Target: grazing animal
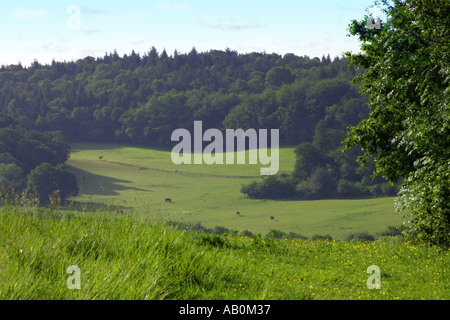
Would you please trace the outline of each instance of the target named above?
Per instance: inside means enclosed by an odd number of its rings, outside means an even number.
[[[102,160],[103,158],[103,156],[101,156],[100,155],[99,160]]]
[[[171,198],[167,198],[166,197],[165,202],[167,202],[171,203],[172,202]]]
[[[274,220],[274,216],[270,216],[270,219],[273,220]]]
[[[238,211],[237,210],[236,215],[240,216],[240,212]]]

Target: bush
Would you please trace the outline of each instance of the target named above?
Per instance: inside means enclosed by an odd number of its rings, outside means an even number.
[[[251,233],[249,230],[245,230],[241,232],[240,235],[240,236],[247,237],[251,237],[249,238],[253,237],[252,231]]]
[[[17,189],[22,185],[23,181],[22,172],[23,174],[22,169],[15,164],[13,163],[6,164],[2,163],[0,163],[0,187],[3,186],[8,189]]]
[[[199,222],[198,222],[195,224],[188,224],[180,222],[173,221],[169,221],[168,220],[167,225],[176,227],[179,230],[188,230],[201,233],[213,233],[213,231],[212,230],[205,227]]]
[[[220,235],[214,234],[211,235],[206,233],[203,233],[200,238],[200,243],[207,244],[216,247],[222,247],[228,245],[228,240]]]
[[[306,179],[298,182],[295,187],[296,192],[298,197],[304,199],[314,199],[331,198],[335,196],[336,186],[336,181],[332,173],[328,171],[325,167],[316,167]]]
[[[241,193],[247,194],[247,198],[254,199],[284,199],[291,198],[295,196],[295,185],[291,176],[285,175],[274,175],[272,176],[268,176],[262,179],[262,181],[255,181],[247,185],[242,186]]]
[[[295,239],[306,239],[304,240],[308,239],[308,237],[292,232],[290,232],[287,236],[288,238]]]
[[[312,194],[313,198],[318,199],[326,197],[332,197],[336,187],[335,179],[331,173],[324,167],[317,167],[310,175],[307,180],[309,186],[309,190]]]
[[[266,238],[272,238],[270,239],[279,238],[284,238],[286,237],[286,233],[279,230],[272,229],[266,234]]]
[[[340,179],[337,184],[337,195],[343,198],[349,198],[354,197],[365,196],[369,195],[369,193],[368,189],[361,184],[361,182],[351,182],[347,180],[343,179]]]
[[[351,234],[347,237],[348,242],[349,241],[375,241],[375,237],[371,235],[367,232],[359,232],[361,233]]]
[[[398,191],[398,187],[396,185],[392,185],[392,184],[388,182],[386,183],[381,184],[381,190],[383,194],[389,196],[393,196],[397,195]]]
[[[246,194],[247,198],[252,199],[258,199],[262,197],[262,193],[260,189],[260,184],[256,181],[254,181],[247,185],[243,185],[240,191],[241,193]]]
[[[216,226],[214,230],[214,233],[218,235],[220,235],[225,234],[230,232],[229,229],[225,228],[226,227]]]
[[[389,236],[393,237],[398,236],[404,236],[403,232],[406,228],[403,226],[396,227],[392,226],[388,226],[386,231],[379,233],[380,236]]]
[[[311,239],[315,241],[316,240],[323,240],[332,241],[332,237],[329,235],[320,235],[317,234],[313,235]]]
[[[75,195],[78,191],[76,178],[74,174],[68,171],[67,166],[60,164],[54,166],[48,163],[43,163],[30,172],[27,177],[27,188],[29,193],[32,193],[39,198],[42,203],[48,203],[51,196],[56,195],[62,199],[70,195]]]

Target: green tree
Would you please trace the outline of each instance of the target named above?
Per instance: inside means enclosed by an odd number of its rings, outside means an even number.
[[[23,182],[22,169],[15,164],[13,163],[6,164],[2,163],[0,163],[0,187],[4,187],[8,189],[15,189],[17,192],[19,187],[20,188]]]
[[[318,123],[315,128],[314,142],[313,143],[315,147],[323,153],[328,153],[342,146],[342,140],[346,138],[345,130],[341,129],[335,129],[330,125],[326,119],[321,119]]]
[[[293,174],[295,178],[299,180],[303,180],[307,178],[317,167],[326,165],[326,158],[321,151],[316,148],[313,144],[308,142],[304,142],[299,145],[295,148],[296,160]]]
[[[242,186],[241,191],[242,193],[246,194],[248,198],[253,199],[286,199],[294,197],[295,193],[295,186],[292,178],[286,175],[274,175],[272,176],[268,176],[259,181],[253,181],[252,183]]]
[[[0,128],[6,128],[4,127],[14,126],[16,125],[16,121],[10,116],[6,114],[2,113],[0,113]]]
[[[383,0],[378,4],[382,6],[388,20],[379,28],[369,28],[366,22],[367,17],[361,21],[353,21],[349,28],[350,34],[359,37],[361,44],[361,54],[346,53],[349,60],[355,65],[367,71],[355,80],[362,83],[362,92],[369,94],[371,111],[368,117],[355,126],[350,128],[350,135],[346,141],[347,147],[358,146],[365,152],[360,160],[363,164],[368,157],[375,156],[376,174],[385,176],[394,183],[404,177],[397,205],[398,213],[406,209],[410,212],[411,225],[408,234],[425,243],[449,247],[450,241],[450,150],[450,25],[449,20],[450,2],[437,0]]]
[[[294,81],[295,77],[294,77],[289,69],[284,67],[273,67],[266,75],[266,81],[271,85],[278,86],[283,84],[284,83],[290,83]]]
[[[54,166],[48,163],[42,163],[30,172],[27,176],[27,192],[32,193],[40,199],[41,203],[48,203],[50,196],[57,194],[61,199],[65,199],[68,195],[77,194],[78,191],[76,178],[74,174],[69,171],[66,165],[60,164]]]
[[[312,172],[307,179],[307,188],[312,198],[319,198],[332,197],[336,188],[336,181],[332,173],[331,173],[324,167],[316,167]]]

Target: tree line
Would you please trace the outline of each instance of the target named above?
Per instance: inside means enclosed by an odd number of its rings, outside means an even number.
[[[2,199],[9,196],[23,193],[27,195],[32,195],[42,203],[48,203],[52,198],[61,200],[70,195],[75,195],[78,191],[76,177],[70,172],[65,164],[70,154],[70,148],[64,135],[60,132],[52,131],[40,132],[23,128],[10,116],[0,113],[0,183]]]
[[[62,132],[69,142],[114,142],[171,148],[170,134],[177,128],[192,129],[194,120],[202,120],[204,128],[280,129],[280,144],[296,145],[297,162],[295,170],[289,177],[279,176],[255,183],[243,191],[251,198],[299,197],[304,198],[349,197],[372,195],[390,195],[393,191],[382,178],[373,181],[370,170],[361,169],[356,161],[359,154],[355,149],[348,153],[341,152],[348,125],[355,125],[368,115],[368,100],[351,81],[358,73],[345,58],[325,56],[312,58],[304,56],[257,53],[239,54],[231,49],[198,53],[194,47],[189,53],[181,54],[176,51],[172,55],[152,49],[142,56],[134,52],[120,56],[115,51],[98,58],[88,57],[76,61],[59,62],[43,65],[36,61],[27,69],[20,64],[0,67],[0,111],[12,117],[22,128],[44,132],[49,130]],[[274,182],[289,183],[290,190],[273,188]]]

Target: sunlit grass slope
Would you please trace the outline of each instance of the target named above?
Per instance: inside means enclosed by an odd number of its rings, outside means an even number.
[[[261,179],[259,175],[260,165],[174,165],[171,160],[170,150],[164,150],[108,144],[74,144],[69,162],[78,179],[81,194],[73,199],[80,206],[94,204],[103,207],[131,208],[141,214],[156,220],[165,221],[169,220],[187,223],[200,223],[207,227],[221,226],[240,231],[248,230],[254,233],[266,234],[272,229],[298,233],[309,237],[316,234],[328,234],[335,238],[344,238],[351,233],[364,232],[374,234],[385,230],[387,226],[399,226],[403,217],[394,214],[393,198],[347,200],[293,201],[255,200],[246,199],[240,191],[241,186],[257,179]],[[280,172],[291,172],[295,162],[294,148],[280,148]],[[170,198],[172,202],[166,203],[165,198]],[[241,212],[240,216],[236,216],[236,211]],[[276,217],[271,221],[270,216]]]
[[[43,209],[29,208],[0,208],[0,299],[102,299],[266,299],[450,299],[449,252],[423,247],[417,247],[392,239],[378,240],[374,242],[356,242],[315,240],[251,238],[233,236],[202,235],[124,214],[109,214],[105,211],[97,213],[61,212],[57,209],[52,212],[43,213]],[[366,272],[370,265],[378,265],[380,272],[380,289],[373,289],[374,282]],[[78,266],[79,283],[72,271],[66,272],[70,266]],[[76,284],[80,285],[78,289],[69,286]]]

